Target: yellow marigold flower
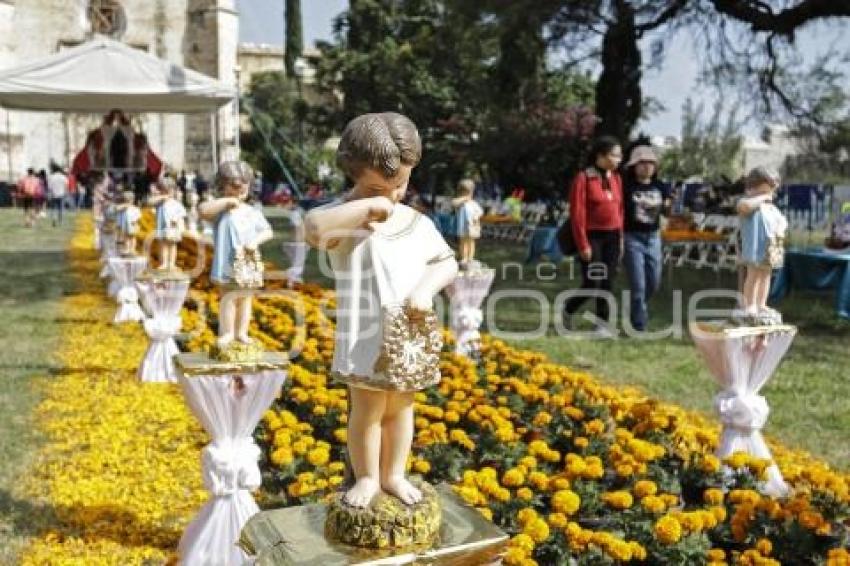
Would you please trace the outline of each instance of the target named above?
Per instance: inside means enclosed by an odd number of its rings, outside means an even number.
[[[841,548],[836,548],[828,551],[827,556],[827,566],[850,566],[850,553],[847,549]]]
[[[524,485],[525,481],[525,477],[522,471],[517,468],[513,468],[506,471],[502,477],[501,483],[507,487],[518,487]]]
[[[547,489],[549,482],[549,478],[545,473],[537,471],[532,471],[528,476],[528,483],[536,489],[540,491],[544,491]]]
[[[584,424],[584,430],[586,434],[593,436],[602,434],[605,430],[605,425],[603,421],[599,419],[594,419],[589,421]]]
[[[273,464],[279,467],[288,465],[292,463],[293,459],[293,455],[291,449],[285,448],[279,448],[273,451],[271,455],[271,460]]]
[[[307,461],[311,464],[315,466],[321,466],[325,464],[329,461],[330,457],[329,453],[326,449],[320,448],[316,448],[307,453]]]
[[[719,505],[723,503],[724,497],[723,491],[719,489],[714,488],[710,488],[705,490],[703,494],[703,498],[704,502],[710,505]]]
[[[602,499],[605,503],[614,508],[619,510],[630,508],[633,503],[633,496],[627,491],[621,490],[603,494]]]
[[[618,464],[615,466],[615,470],[618,476],[623,477],[631,477],[634,473],[634,469],[632,465],[628,464]]]
[[[711,561],[721,561],[725,560],[725,550],[717,548],[712,548],[706,553],[706,558]]]
[[[492,511],[490,508],[484,507],[477,507],[476,510],[489,521],[492,521]]]
[[[509,546],[514,548],[518,548],[522,550],[527,554],[529,554],[534,550],[535,546],[534,541],[529,535],[524,533],[521,533],[514,536],[509,542]]]
[[[621,562],[630,561],[632,558],[632,547],[624,541],[616,540],[609,543],[606,547],[606,553],[616,560]]]
[[[653,481],[649,480],[640,480],[635,483],[633,489],[634,495],[639,498],[642,498],[649,495],[655,495],[657,492],[657,486]]]
[[[569,406],[564,409],[564,413],[572,419],[575,420],[584,420],[584,412],[581,410],[573,406]]]
[[[581,476],[584,472],[587,467],[583,459],[579,458],[581,457],[570,458],[570,456],[576,456],[573,454],[568,454],[567,458],[567,462],[566,471],[572,476]]]
[[[726,520],[727,514],[726,508],[722,506],[714,506],[710,508],[710,511],[716,519],[718,523],[722,523]]]
[[[551,502],[554,511],[566,514],[568,517],[574,514],[580,509],[581,500],[579,496],[573,491],[567,489],[565,490],[559,490],[553,494]]]
[[[431,470],[431,466],[429,462],[425,460],[419,460],[415,461],[413,465],[413,470],[418,473],[423,474],[427,474]]]
[[[551,488],[557,490],[562,490],[569,489],[571,484],[567,478],[561,477],[558,477],[551,479],[550,484]]]
[[[522,526],[524,526],[539,517],[537,513],[533,508],[529,507],[524,507],[517,512],[517,523]]]
[[[460,416],[458,412],[449,410],[445,412],[444,416],[444,420],[449,423],[456,423],[460,421]]]
[[[533,498],[534,494],[532,490],[527,487],[522,487],[517,490],[517,497],[525,501],[529,501]]]
[[[650,495],[652,496],[647,496],[641,499],[641,504],[644,508],[653,513],[660,513],[666,510],[667,507],[664,501],[661,497]]]
[[[746,503],[753,506],[757,504],[761,499],[761,495],[756,491],[746,489],[748,490],[732,490],[728,495],[728,500],[732,503],[740,504],[741,503]]]
[[[303,440],[299,440],[292,444],[292,449],[295,454],[300,456],[306,453],[308,449],[308,444]]]
[[[735,469],[739,469],[745,467],[749,461],[750,457],[747,453],[741,452],[736,452],[731,455],[725,458],[723,462],[730,467]]]
[[[800,513],[798,517],[798,520],[802,526],[810,530],[818,530],[824,523],[824,519],[819,512],[806,510]]]
[[[685,513],[681,513],[676,517],[683,529],[689,532],[698,532],[702,530],[704,526],[703,523],[702,518],[698,512],[686,512]]]
[[[763,556],[768,556],[772,553],[773,548],[772,544],[770,540],[766,538],[761,538],[756,542],[755,547]]]
[[[499,488],[492,493],[492,496],[501,502],[505,502],[511,499],[511,491],[505,488]]]
[[[721,462],[716,456],[712,455],[706,455],[700,464],[700,470],[707,473],[715,473],[720,470]]]
[[[543,454],[549,450],[549,448],[545,441],[541,440],[534,440],[528,444],[528,452],[530,455],[535,456]]]
[[[534,542],[539,544],[544,542],[549,538],[550,530],[546,521],[540,518],[536,518],[530,522],[524,527],[523,532],[529,535],[534,541]]]
[[[504,563],[509,566],[521,566],[523,561],[526,556],[526,551],[521,548],[517,547],[509,547],[504,556]]]
[[[322,416],[326,414],[327,412],[327,408],[323,405],[317,405],[313,407],[312,414],[316,416]]]
[[[537,414],[533,420],[533,425],[540,427],[544,427],[551,423],[552,417],[548,412],[542,411]]]
[[[574,440],[574,444],[577,448],[581,449],[585,449],[589,445],[589,441],[586,437],[580,436],[581,437],[576,437]]]
[[[670,545],[676,543],[681,539],[682,533],[682,528],[679,522],[673,517],[669,515],[665,515],[656,522],[654,528],[654,533],[656,537],[661,543]]]
[[[629,544],[632,554],[632,558],[639,561],[646,560],[647,556],[647,552],[645,548],[639,543],[635,541],[631,541],[627,544]]]
[[[562,513],[557,512],[555,513],[550,513],[547,518],[548,523],[551,527],[559,529],[563,529],[567,525],[568,521],[566,515]]]

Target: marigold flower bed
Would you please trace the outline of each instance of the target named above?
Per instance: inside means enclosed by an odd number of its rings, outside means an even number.
[[[639,390],[608,387],[589,375],[551,362],[538,353],[514,349],[489,337],[484,341],[482,362],[478,366],[450,352],[452,337],[447,333],[440,385],[417,395],[416,434],[410,469],[431,482],[450,481],[460,496],[513,536],[505,563],[528,565],[580,564],[850,564],[848,521],[850,514],[850,478],[803,453],[772,445],[775,457],[795,493],[785,501],[759,496],[757,482],[769,463],[737,453],[725,463],[734,471],[727,474],[713,455],[719,429],[712,420],[648,398]],[[197,456],[205,437],[182,406],[176,388],[137,385],[130,374],[145,343],[139,330],[114,329],[101,322],[101,335],[86,342],[88,357],[123,374],[119,380],[113,372],[62,377],[49,391],[41,412],[43,426],[51,435],[52,470],[40,477],[52,501],[86,504],[67,521],[72,528],[40,538],[31,556],[92,556],[86,563],[137,563],[144,556],[155,562],[172,552],[182,527],[203,499]],[[288,292],[276,281],[280,293],[256,301],[251,334],[270,349],[298,352],[279,400],[265,416],[256,436],[263,449],[264,485],[258,499],[266,506],[296,505],[321,500],[343,483],[347,412],[347,391],[328,380],[333,348],[333,293],[308,284]],[[184,329],[193,331],[186,348],[202,350],[213,342],[219,300],[201,276],[183,313]],[[106,522],[87,506],[107,499],[83,496],[91,490],[109,494],[122,512],[140,519],[137,525],[96,525]],[[87,294],[69,300],[69,316],[83,316],[93,303],[106,301]],[[179,251],[182,265],[194,264],[196,245],[189,243]],[[91,266],[78,266],[89,280],[95,278]],[[85,473],[98,489],[86,488]],[[161,477],[167,462],[174,470]],[[115,410],[103,405],[114,397]],[[120,551],[124,562],[110,559]],[[67,537],[76,528],[80,536]]]

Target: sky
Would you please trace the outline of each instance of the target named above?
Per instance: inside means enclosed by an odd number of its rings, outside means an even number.
[[[699,57],[685,34],[679,33],[667,48],[663,67],[657,71],[646,71],[642,84],[645,95],[653,97],[663,104],[666,109],[638,125],[639,129],[650,135],[679,135],[681,128],[681,108],[688,96],[705,103],[708,114],[713,100],[697,83],[699,68]],[[237,0],[241,16],[240,38],[244,42],[282,44],[284,24],[283,8],[284,0]],[[333,19],[348,6],[348,0],[303,0],[301,4],[305,46],[312,46],[316,40],[331,40]],[[850,23],[845,22],[840,25],[816,24],[805,29],[798,35],[797,43],[808,60],[841,40],[845,40],[850,30]],[[760,130],[757,124],[750,123],[746,127],[747,133],[754,134]]]

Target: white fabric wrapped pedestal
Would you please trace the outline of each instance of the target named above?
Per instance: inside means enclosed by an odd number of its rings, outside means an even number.
[[[103,265],[100,274],[101,279],[113,276],[109,266],[109,259],[118,256],[117,241],[117,236],[114,230],[102,230],[100,238],[101,261]],[[110,296],[114,296],[117,291],[110,281]]]
[[[138,370],[138,377],[143,382],[177,382],[178,374],[174,366],[173,357],[180,353],[173,337],[180,331],[182,324],[180,310],[188,292],[190,282],[188,277],[161,278],[151,275],[136,282],[141,295],[143,304],[150,317],[144,320],[144,329],[150,340],[149,346]]]
[[[147,261],[145,257],[138,256],[124,257],[117,256],[108,259],[108,265],[113,276],[113,280],[109,286],[113,283],[117,286],[115,296],[119,306],[118,310],[113,320],[116,324],[127,322],[138,322],[144,319],[144,314],[139,304],[139,296],[135,284],[136,280],[146,269]]]
[[[179,378],[187,404],[213,440],[202,452],[202,469],[204,484],[211,494],[211,498],[203,507],[183,534],[179,546],[180,562],[185,565],[226,566],[240,566],[249,558],[236,545],[242,528],[250,517],[260,511],[250,492],[261,486],[261,475],[258,463],[261,451],[252,438],[252,434],[263,414],[277,396],[286,376],[284,357],[278,354],[266,354],[267,358],[278,360],[277,364],[271,363],[264,368],[255,367],[250,371],[235,371],[231,373],[219,373],[219,369],[227,367],[209,359],[206,355],[183,354],[176,357],[176,364],[180,373]]]
[[[478,353],[480,345],[480,335],[479,330],[483,320],[483,315],[481,307],[491,288],[495,275],[495,270],[487,268],[473,268],[472,270],[460,272],[452,284],[445,289],[451,300],[451,326],[456,338],[456,352],[466,356],[474,355]]]
[[[286,272],[288,283],[290,287],[295,283],[303,282],[303,278],[304,268],[308,252],[308,245],[303,242],[284,242],[282,246],[284,251],[290,262],[290,266]]]
[[[788,325],[749,327],[723,327],[712,324],[694,324],[690,331],[697,347],[712,374],[723,390],[715,397],[715,407],[723,426],[717,453],[718,458],[724,458],[736,452],[745,452],[764,459],[772,459],[771,453],[765,442],[761,432],[768,418],[769,408],[766,399],[758,393],[773,374],[789,348],[797,331],[796,327]],[[777,466],[772,464],[767,470],[767,479],[762,490],[769,495],[780,496],[787,494],[788,488]]]

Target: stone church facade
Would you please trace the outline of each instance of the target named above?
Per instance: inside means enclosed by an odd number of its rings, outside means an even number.
[[[170,62],[197,70],[230,86],[236,83],[239,22],[234,0],[0,0],[0,71],[34,60],[83,43],[95,33],[102,33]],[[8,180],[16,179],[29,167],[46,168],[51,160],[67,167],[83,145],[88,131],[98,126],[111,108],[104,108],[100,115],[25,112],[0,110],[0,169]],[[142,114],[133,116],[133,125],[146,133],[151,147],[167,165],[177,170],[198,170],[207,175],[211,173],[216,159],[233,158],[238,120],[231,104],[221,109],[215,118],[211,115]],[[217,134],[213,142],[212,130]]]

